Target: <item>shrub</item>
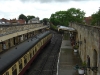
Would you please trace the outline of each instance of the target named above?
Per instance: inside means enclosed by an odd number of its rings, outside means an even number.
[[[76,45],[75,44],[74,49],[78,49],[78,47],[80,46]]]

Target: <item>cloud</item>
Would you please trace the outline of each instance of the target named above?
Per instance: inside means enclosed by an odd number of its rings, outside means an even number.
[[[0,0],[0,8],[1,6],[0,11],[0,18],[4,18],[2,17],[10,19],[11,18],[19,18],[17,17],[21,14],[27,15],[25,16],[29,15],[33,15],[37,17],[37,16],[41,18],[39,19],[48,18],[52,15],[50,14],[57,12],[55,11],[60,11],[60,10],[64,11],[65,9],[65,11],[70,8],[74,7],[75,8],[79,8],[84,11],[86,12],[86,16],[88,16],[95,12],[99,9],[100,1],[95,1],[91,0],[91,1],[89,0],[85,1],[87,0],[82,1],[84,0]],[[63,2],[60,2],[61,1]]]
[[[26,2],[38,2],[42,3],[55,2],[63,2],[76,1],[91,1],[89,0],[21,0],[19,1]]]

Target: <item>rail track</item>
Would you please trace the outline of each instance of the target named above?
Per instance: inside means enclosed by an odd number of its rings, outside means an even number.
[[[55,33],[57,32],[51,32],[53,33],[53,37],[52,37],[51,41],[46,47],[38,56],[37,58],[33,63],[27,73],[24,74],[26,75],[56,75],[57,67],[58,54],[59,54],[61,44],[62,40],[62,38],[61,34]]]

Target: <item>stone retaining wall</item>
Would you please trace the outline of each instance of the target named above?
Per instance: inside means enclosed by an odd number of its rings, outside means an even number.
[[[97,65],[98,69],[97,73],[96,73],[91,70],[87,72],[88,74],[89,75],[100,75],[100,27],[96,27],[85,25],[78,24],[72,23],[70,23],[70,27],[72,27],[76,29],[77,33],[76,37],[76,41],[79,41],[79,53],[83,62],[85,62],[83,61],[87,62],[87,55],[89,55],[90,59],[90,67],[93,68],[91,67],[96,67]]]

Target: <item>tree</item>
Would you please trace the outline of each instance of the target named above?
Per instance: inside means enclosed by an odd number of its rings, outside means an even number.
[[[27,21],[25,22],[28,22],[27,18],[24,14],[20,14],[18,19],[22,19]]]
[[[54,13],[56,14],[51,14],[50,21],[55,25],[63,25],[68,26],[69,22],[73,22],[82,23],[85,15],[85,12],[80,10],[81,9],[71,8],[66,11],[59,11]]]
[[[56,12],[56,13],[51,15],[50,20],[54,25],[60,25],[64,24],[65,20],[64,20],[66,16],[65,15],[66,11],[60,11]]]
[[[92,23],[90,24],[95,25],[100,25],[100,10],[96,12],[97,13],[92,14]]]
[[[43,20],[40,20],[40,23],[43,23]]]
[[[98,14],[96,13],[94,14],[92,14],[92,23],[90,24],[95,25],[97,24],[97,20]]]
[[[82,23],[85,15],[85,12],[83,11],[80,10],[82,9],[71,8],[66,11],[70,14],[69,19],[70,17],[70,21],[75,22]]]
[[[42,20],[45,26],[46,25],[48,25],[46,24],[50,21],[49,20],[48,18],[43,18],[43,20]]]
[[[28,15],[27,18],[29,20],[33,18],[35,18],[35,16],[32,16]]]

